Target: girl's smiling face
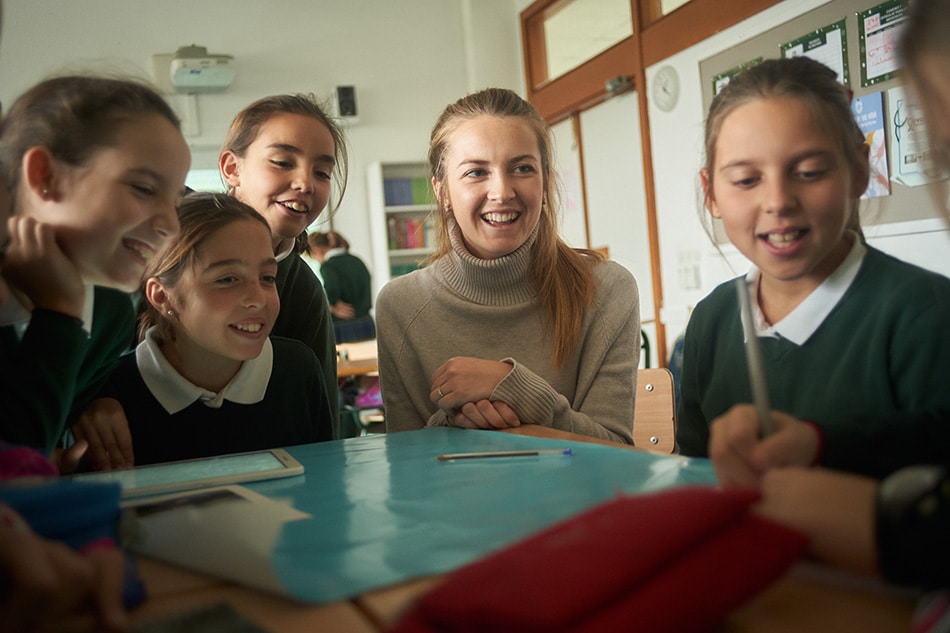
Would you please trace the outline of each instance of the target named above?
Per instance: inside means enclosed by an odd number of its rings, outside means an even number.
[[[123,121],[115,132],[116,144],[98,149],[81,167],[68,167],[54,160],[52,189],[40,204],[31,205],[26,213],[54,227],[58,245],[78,269],[84,282],[130,291],[138,288],[147,262],[165,247],[178,230],[176,204],[184,189],[185,178],[190,165],[190,152],[180,132],[165,118],[155,113]]]
[[[222,174],[238,199],[255,209],[266,219],[271,228],[274,248],[285,240],[294,238],[305,230],[322,212],[329,200],[331,177],[335,164],[335,144],[329,129],[315,118],[302,114],[276,114],[261,125],[257,135],[242,158],[229,151],[223,152],[220,162]]]
[[[172,310],[176,321],[178,358],[195,358],[195,352],[233,361],[243,361],[259,356],[279,311],[279,301],[276,289],[276,263],[267,227],[252,219],[231,222],[206,239],[196,250],[193,265],[184,270],[175,288],[166,289],[168,304],[160,306],[163,311]],[[154,277],[148,284],[157,283]]]
[[[538,142],[530,126],[520,118],[483,115],[462,123],[451,133],[444,157],[445,167],[445,188],[437,181],[433,181],[434,192],[452,212],[461,232],[464,243],[471,254],[482,259],[498,258],[515,251],[530,237],[540,218],[544,187]]]
[[[754,100],[739,106],[722,121],[711,172],[701,172],[707,207],[714,218],[720,218],[730,242],[762,271],[762,286],[780,284],[805,292],[816,287],[833,272],[849,252],[850,244],[845,235],[853,200],[862,194],[867,184],[867,171],[849,165],[844,154],[807,104],[795,98],[781,97]]]

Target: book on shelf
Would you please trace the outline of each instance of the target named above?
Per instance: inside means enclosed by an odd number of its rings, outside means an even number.
[[[415,178],[384,178],[384,197],[386,206],[396,206],[427,205],[433,202],[429,181],[423,177]]]
[[[389,214],[387,218],[388,230],[388,241],[390,250],[397,250],[431,248],[434,244],[434,232],[431,219],[427,217],[409,216],[402,216],[395,214]]]

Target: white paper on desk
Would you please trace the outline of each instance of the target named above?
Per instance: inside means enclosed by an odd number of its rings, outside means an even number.
[[[130,517],[124,523],[123,533],[129,535],[127,545],[132,550],[161,560],[249,586],[286,595],[274,574],[270,556],[284,523],[310,517],[286,503],[270,499],[242,487],[231,485],[132,501],[123,505]]]

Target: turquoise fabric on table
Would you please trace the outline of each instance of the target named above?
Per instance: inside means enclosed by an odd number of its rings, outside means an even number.
[[[347,598],[372,589],[417,577],[448,572],[565,518],[622,494],[653,491],[683,485],[716,483],[711,463],[704,459],[664,456],[611,446],[452,428],[434,428],[291,447],[286,449],[306,467],[304,476],[256,483],[247,487],[272,498],[286,498],[313,518],[287,523],[271,557],[276,575],[289,594],[307,602],[321,602]],[[544,456],[445,462],[435,458],[446,453],[510,450],[571,447],[572,456]]]

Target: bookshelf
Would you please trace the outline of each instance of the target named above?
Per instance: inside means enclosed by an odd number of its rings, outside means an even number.
[[[420,267],[425,259],[434,252],[436,241],[435,205],[425,163],[390,163],[374,162],[368,168],[368,187],[371,222],[370,228],[374,263],[374,282],[377,291],[392,278],[412,271]]]

